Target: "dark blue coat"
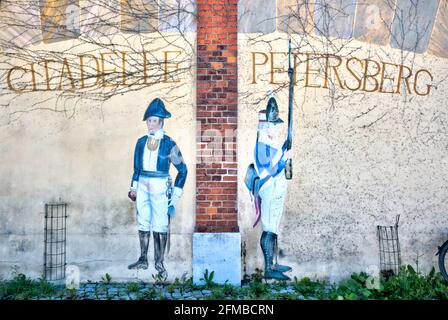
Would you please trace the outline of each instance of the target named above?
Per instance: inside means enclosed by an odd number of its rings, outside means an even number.
[[[178,172],[174,185],[176,187],[183,188],[186,181],[187,173],[187,168],[180,151],[175,142],[168,136],[164,135],[160,142],[157,163],[157,171],[153,172],[143,170],[143,153],[147,142],[148,136],[146,135],[140,138],[139,138],[135,147],[134,156],[134,172],[132,177],[131,186],[133,181],[138,181],[140,175],[152,177],[162,176],[168,176],[170,165],[172,162]]]

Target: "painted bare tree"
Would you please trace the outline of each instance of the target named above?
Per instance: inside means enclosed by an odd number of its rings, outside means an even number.
[[[78,104],[82,101],[100,106],[113,96],[148,88],[164,92],[170,102],[179,98],[176,88],[191,85],[185,81],[180,81],[185,75],[191,75],[195,62],[195,35],[196,24],[195,3],[191,0],[103,0],[25,1],[1,0],[0,5],[0,85],[2,116],[14,122],[22,113],[44,109],[67,113],[67,117],[73,116]],[[18,106],[15,101],[19,97],[29,97],[30,104]],[[48,92],[55,93],[50,96]]]
[[[322,71],[317,77],[325,81],[324,87],[330,100],[329,110],[334,110],[336,102],[358,95],[365,95],[368,90],[347,90],[335,74],[328,76],[333,67],[342,65],[340,59],[348,59],[368,50],[368,59],[388,60],[389,64],[404,65],[402,73],[414,74],[424,66],[415,65],[415,55],[423,53],[427,49],[438,7],[438,1],[432,1],[428,6],[424,0],[405,1],[389,0],[363,1],[345,0],[282,0],[268,4],[260,3],[256,6],[266,6],[263,11],[270,12],[255,18],[253,1],[240,1],[240,31],[252,32],[248,39],[250,45],[264,45],[270,51],[287,52],[287,43],[283,41],[285,34],[292,39],[296,54],[296,65],[308,64]],[[361,62],[357,66],[353,64],[352,69],[363,84],[363,88],[374,85],[373,78],[365,77],[366,70],[372,75],[382,67],[373,61],[369,67]],[[405,102],[411,91],[406,87],[413,84],[403,83],[404,89],[400,85],[394,90],[403,96]],[[298,90],[305,89],[305,74],[297,73]],[[274,91],[279,92],[287,88],[287,83],[275,86]],[[253,92],[240,92],[242,98],[253,96]],[[254,107],[266,97],[253,100]],[[272,33],[268,42],[266,39],[266,33]],[[400,51],[400,58],[396,58],[396,51]],[[386,77],[390,76],[390,71],[386,70]],[[278,47],[279,42],[283,44],[283,48]],[[390,48],[396,49],[392,55]],[[377,45],[373,49],[370,44]],[[280,66],[284,60],[280,60]],[[286,75],[286,67],[283,71]],[[436,82],[432,86],[437,87]]]

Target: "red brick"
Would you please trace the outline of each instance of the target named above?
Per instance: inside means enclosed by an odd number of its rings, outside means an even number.
[[[208,215],[198,214],[196,216],[196,220],[203,221],[207,221],[211,220],[212,216]]]
[[[197,109],[196,118],[201,121],[198,127],[197,149],[196,210],[197,218],[195,230],[199,232],[238,232],[237,201],[237,185],[236,134],[238,110],[237,73],[237,0],[197,0],[198,19],[197,50]],[[221,155],[226,157],[226,163],[215,163]],[[229,155],[234,162],[229,162]]]
[[[218,209],[216,208],[210,207],[212,208],[208,208],[206,209],[207,213],[212,214],[214,214],[218,212]]]
[[[210,207],[211,205],[211,203],[207,201],[197,201],[197,206],[200,207]]]

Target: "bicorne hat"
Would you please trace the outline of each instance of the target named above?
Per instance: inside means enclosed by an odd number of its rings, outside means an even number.
[[[146,110],[142,121],[146,121],[149,117],[154,116],[161,118],[168,118],[172,117],[170,112],[166,110],[165,106],[162,100],[158,98],[155,98],[149,105]]]

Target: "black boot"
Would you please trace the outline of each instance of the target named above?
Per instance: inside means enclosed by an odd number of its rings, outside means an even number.
[[[140,257],[137,262],[134,263],[129,265],[127,269],[145,269],[145,271],[148,267],[147,255],[149,243],[150,235],[150,231],[146,232],[147,231],[139,231],[139,237],[141,253]]]
[[[155,267],[159,274],[163,279],[166,279],[168,275],[165,268],[163,263],[164,259],[164,255],[167,242],[167,233],[163,233],[153,232],[154,242],[154,257]]]
[[[276,258],[274,263],[272,269],[281,272],[288,272],[292,270],[292,268],[288,266],[284,265],[281,265],[277,263],[277,259],[278,241],[278,235],[276,234],[274,234],[274,246],[275,258]]]
[[[275,234],[271,232],[266,232],[264,231],[261,236],[260,243],[263,252],[265,263],[265,268],[264,277],[267,279],[286,280],[290,280],[290,278],[286,276],[281,272],[273,269],[273,265],[274,247],[275,243],[274,236]]]

